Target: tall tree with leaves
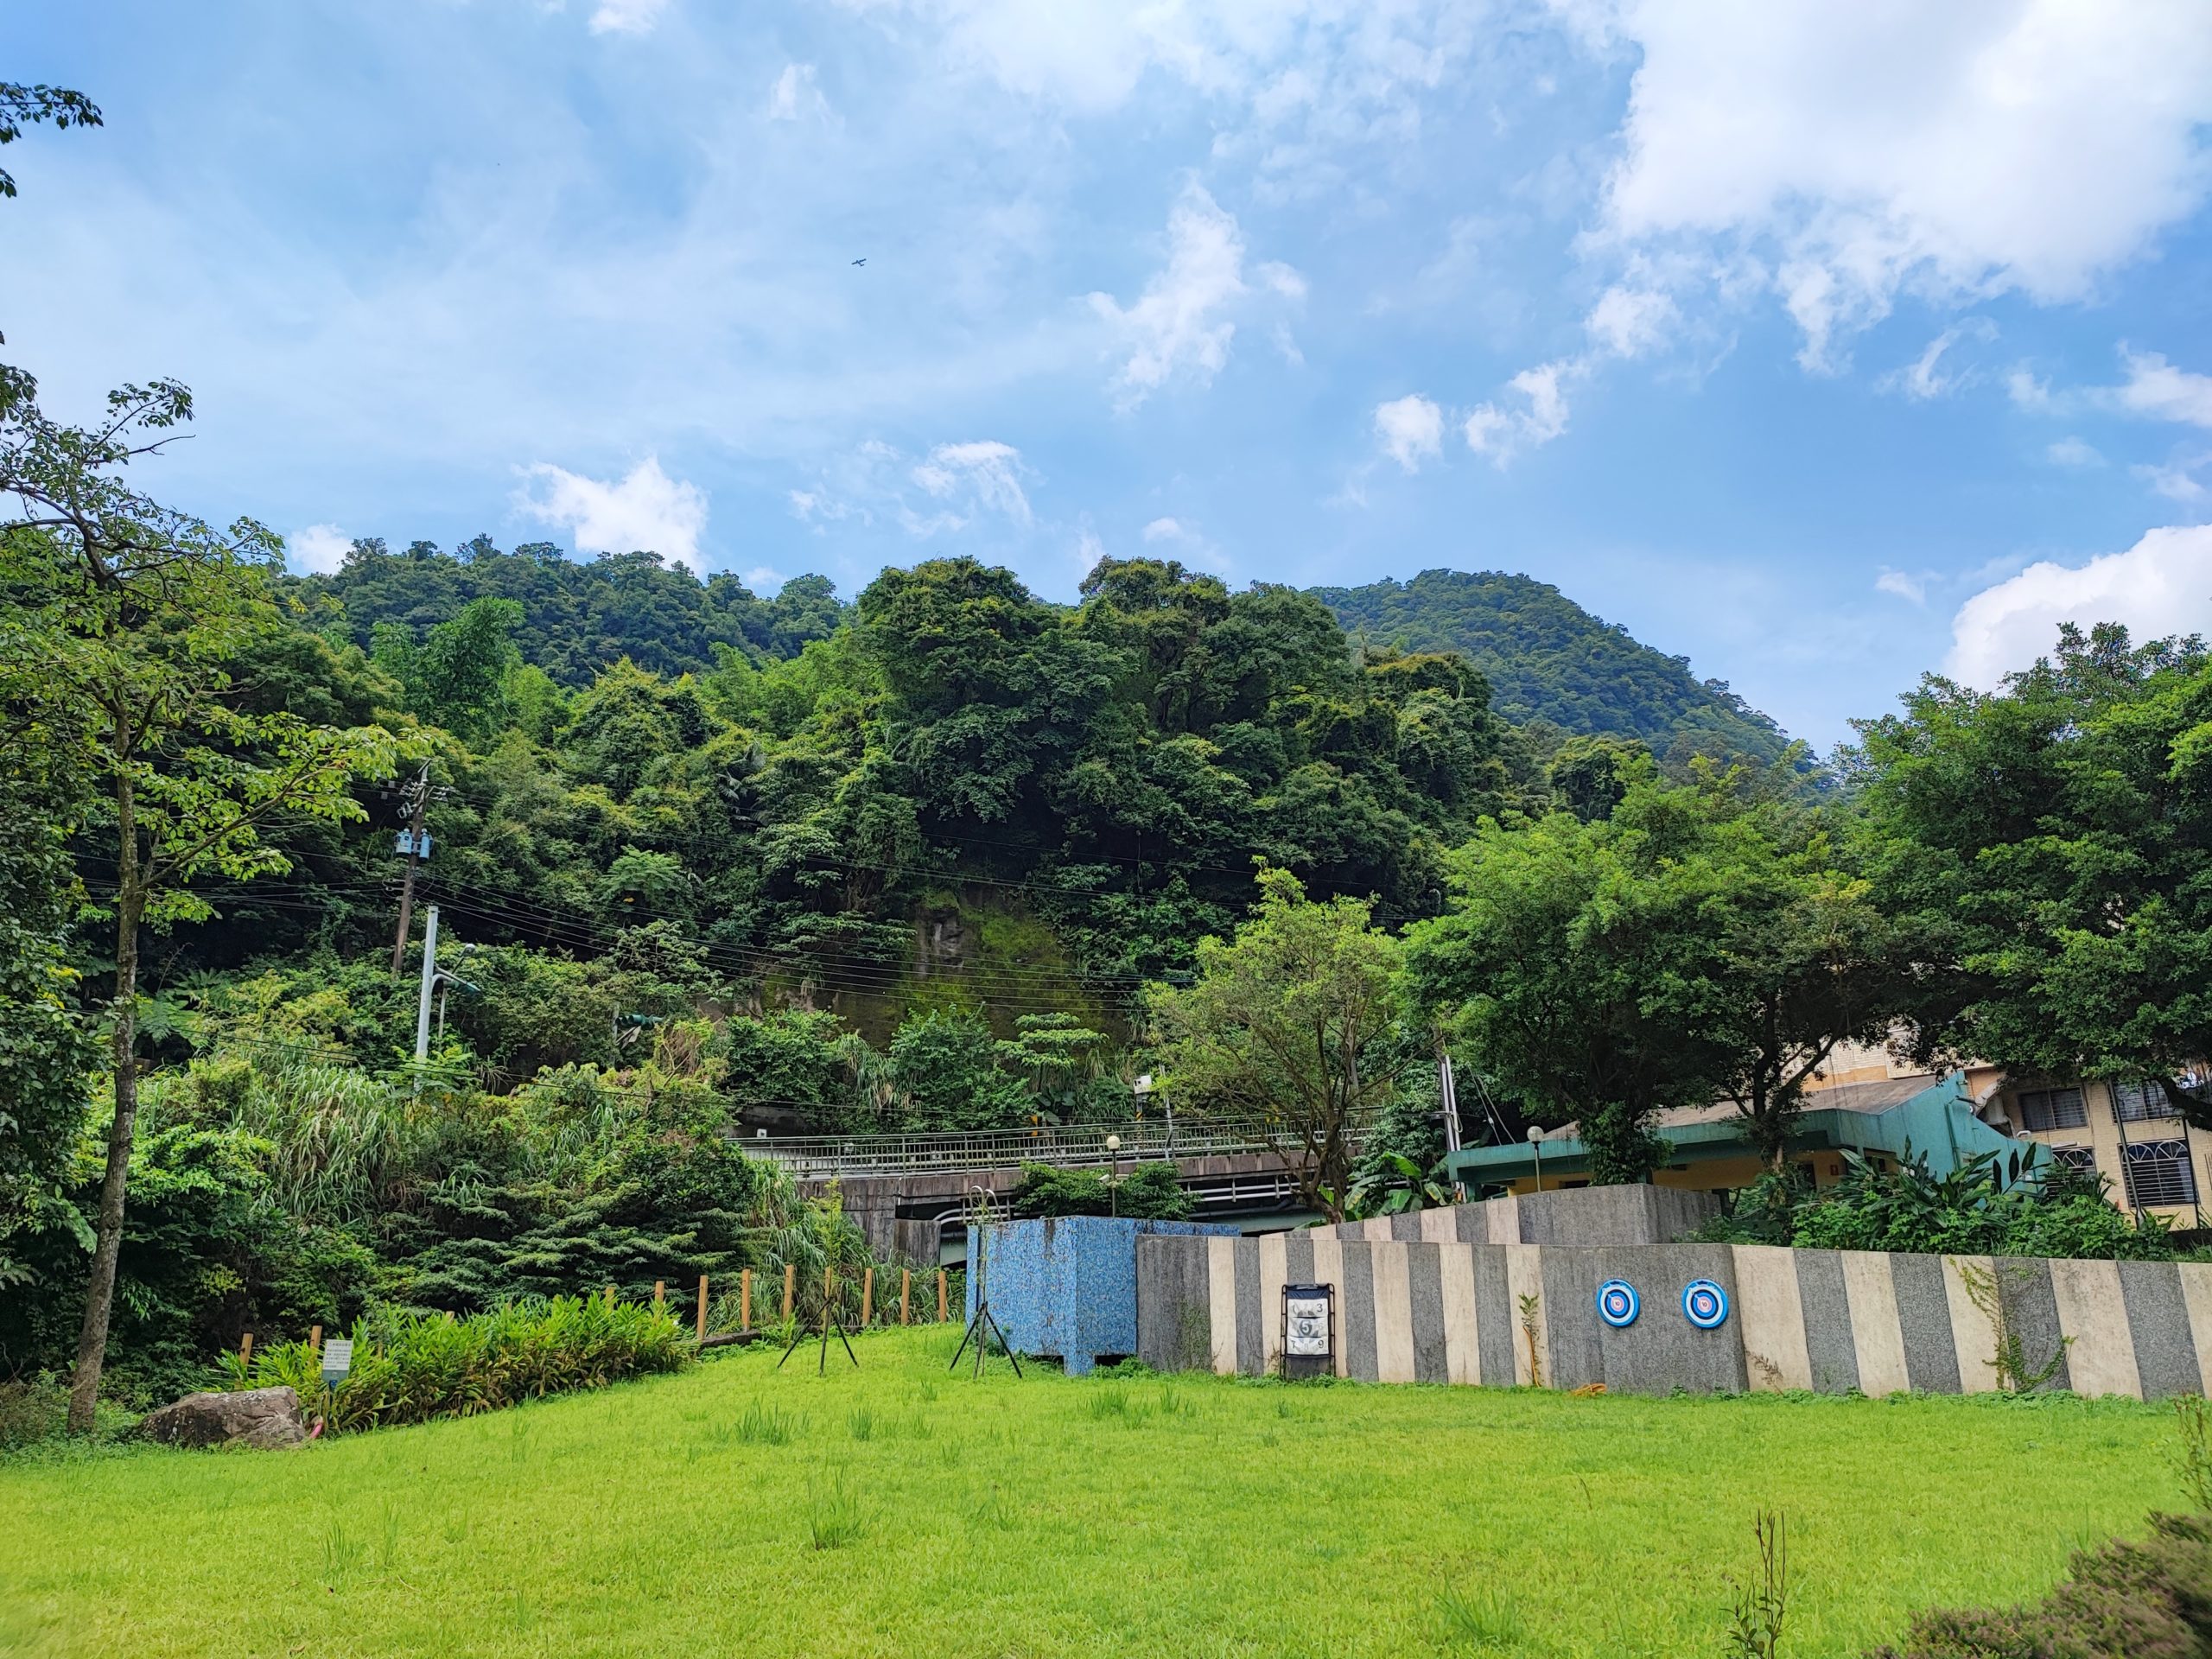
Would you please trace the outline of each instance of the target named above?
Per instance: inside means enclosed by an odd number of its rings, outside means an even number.
[[[110,395],[105,420],[88,429],[63,425],[41,412],[30,377],[0,368],[0,495],[13,499],[15,516],[0,523],[0,585],[10,600],[0,621],[0,658],[32,676],[42,702],[63,711],[105,803],[105,817],[82,829],[111,846],[116,972],[109,1016],[114,1108],[70,1405],[72,1427],[89,1428],[105,1356],[137,1109],[136,1025],[140,929],[209,916],[212,907],[188,885],[207,873],[244,878],[289,869],[283,854],[262,838],[273,820],[363,817],[347,788],[355,779],[389,773],[396,740],[381,728],[329,728],[287,713],[250,712],[226,668],[251,642],[284,626],[270,582],[282,559],[278,538],[248,519],[223,531],[152,501],[124,482],[128,465],[157,451],[192,411],[190,392],[172,382],[125,387]]]
[[[2212,653],[2195,637],[2134,645],[2124,626],[2101,624],[2087,633],[2064,626],[2055,654],[1986,694],[1932,676],[1906,698],[1901,714],[1863,723],[1856,761],[1866,794],[1870,868],[1884,903],[1922,928],[1928,969],[1914,1007],[1919,1050],[1929,1057],[1968,1055],[2056,1077],[2147,1078],[2163,1087],[2175,1111],[2212,1128],[2212,1090],[2181,1080],[2212,1052]]]
[[[1301,1200],[1337,1221],[1344,1218],[1355,1132],[1392,1097],[1417,1050],[1399,1019],[1400,950],[1397,942],[1371,925],[1369,903],[1349,898],[1312,901],[1293,873],[1263,866],[1255,911],[1230,939],[1206,938],[1197,946],[1198,976],[1188,988],[1147,987],[1148,1010],[1158,1028],[1166,1088],[1186,1114],[1260,1118],[1284,1136],[1286,1166],[1297,1182]]]
[[[102,125],[102,115],[84,93],[49,86],[0,82],[0,146],[19,140],[25,126],[50,123],[58,129]],[[0,169],[0,198],[13,198],[19,194],[13,177],[3,169]]]

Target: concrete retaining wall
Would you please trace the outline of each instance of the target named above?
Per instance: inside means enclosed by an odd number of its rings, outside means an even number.
[[[1552,1190],[1341,1224],[1316,1230],[1346,1240],[1479,1243],[1535,1243],[1602,1247],[1670,1243],[1719,1214],[1720,1202],[1711,1193],[1643,1184]]]
[[[1278,1368],[1283,1283],[1326,1282],[1338,1287],[1337,1373],[1360,1380],[1575,1388],[1597,1382],[1618,1392],[1784,1390],[1974,1393],[1996,1388],[1997,1328],[1970,1293],[1969,1274],[1993,1275],[2029,1368],[2041,1368],[2069,1338],[2049,1388],[2149,1399],[2212,1391],[2212,1265],[1870,1254],[1725,1245],[1626,1245],[1599,1249],[1534,1244],[1355,1239],[1318,1230],[1246,1239],[1141,1238],[1136,1242],[1139,1356],[1156,1367],[1264,1376]],[[1681,1307],[1685,1287],[1700,1277],[1720,1286],[1730,1301],[1726,1321],[1710,1332],[1694,1326]],[[1635,1287],[1642,1306],[1634,1325],[1615,1329],[1598,1314],[1598,1288],[1614,1278]]]

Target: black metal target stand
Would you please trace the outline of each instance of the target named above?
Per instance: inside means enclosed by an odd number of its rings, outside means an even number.
[[[857,1357],[851,1347],[848,1333],[835,1309],[833,1292],[834,1282],[830,1270],[825,1268],[823,1299],[820,1330],[821,1351],[817,1367],[817,1375],[826,1374],[827,1344],[830,1330],[834,1326],[843,1348],[855,1367],[858,1368]],[[777,1370],[780,1370],[791,1354],[810,1333],[802,1326],[796,1330],[792,1338],[778,1363]]]
[[[947,1370],[956,1371],[972,1338],[975,1344],[974,1376],[980,1378],[987,1355],[988,1340],[994,1334],[1019,1379],[1022,1375],[1018,1357],[990,1311],[986,1275],[987,1235],[992,1218],[991,1193],[980,1185],[973,1189],[975,1198],[968,1220],[970,1262],[969,1270],[976,1293],[976,1309]]]

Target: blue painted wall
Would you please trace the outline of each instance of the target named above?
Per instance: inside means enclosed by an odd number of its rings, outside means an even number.
[[[995,1319],[1008,1343],[1020,1353],[1061,1357],[1070,1375],[1085,1374],[1100,1356],[1127,1357],[1137,1354],[1136,1241],[1140,1236],[1239,1236],[1234,1225],[1078,1217],[995,1223],[988,1228],[984,1288]],[[974,1318],[978,1287],[971,1273],[967,1289],[967,1317]]]

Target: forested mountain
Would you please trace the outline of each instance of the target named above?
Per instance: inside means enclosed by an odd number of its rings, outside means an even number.
[[[717,645],[736,648],[756,658],[794,657],[807,642],[829,637],[842,613],[826,577],[798,576],[772,600],[761,599],[726,572],[703,582],[651,552],[632,552],[578,563],[550,543],[527,543],[505,553],[480,534],[450,555],[419,540],[395,555],[378,539],[358,541],[337,573],[303,579],[302,588],[340,601],[343,636],[368,649],[379,626],[397,628],[409,639],[451,618],[480,597],[512,600],[522,608],[511,633],[524,658],[567,687],[586,684],[600,669],[624,658],[652,672],[672,675],[713,668]]]
[[[1607,625],[1553,587],[1527,575],[1438,569],[1424,571],[1408,582],[1387,580],[1361,587],[1313,589],[1357,639],[1408,651],[1453,651],[1464,654],[1490,681],[1497,713],[1511,723],[1548,722],[1567,734],[1639,738],[1664,762],[1678,766],[1694,753],[1770,761],[1781,756],[1789,741],[1772,721],[1732,692],[1725,681],[1694,677],[1685,658],[1669,657],[1637,642],[1620,625]]]

